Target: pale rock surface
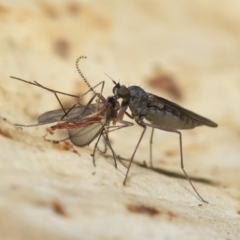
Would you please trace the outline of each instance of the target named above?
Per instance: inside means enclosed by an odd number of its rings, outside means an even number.
[[[240,95],[240,4],[238,0],[222,1],[193,1],[187,0],[153,1],[29,1],[0,1],[0,120],[0,233],[1,239],[170,239],[240,239],[240,113],[239,109]],[[113,159],[96,154],[97,167],[93,167],[91,155],[94,144],[84,148],[75,148],[79,154],[72,152],[68,145],[45,142],[42,137],[46,132],[46,126],[20,129],[16,127],[12,123],[32,124],[37,122],[37,117],[44,112],[59,108],[56,98],[50,93],[38,88],[9,78],[9,76],[21,77],[29,81],[35,80],[48,87],[73,94],[81,94],[88,90],[75,68],[75,60],[81,55],[87,55],[89,59],[80,61],[80,67],[92,86],[105,79],[104,97],[112,94],[112,83],[104,73],[126,85],[139,85],[147,91],[169,99],[218,123],[219,127],[215,129],[205,127],[183,132],[183,146],[186,172],[195,179],[194,184],[198,191],[210,204],[204,204],[196,196],[188,182],[184,178],[180,168],[178,138],[173,134],[156,131],[154,141],[153,163],[156,171],[133,164],[125,188],[122,184],[126,170],[120,163],[115,170]],[[118,131],[110,135],[115,151],[124,158],[130,158],[141,132],[138,125],[127,129]],[[149,81],[153,76],[157,67],[159,71],[172,77],[175,88],[180,94],[178,100],[169,88],[151,87]],[[149,131],[141,143],[135,159],[137,163],[149,165]],[[179,174],[180,178],[166,176],[157,172],[158,169]],[[64,103],[73,103],[73,99],[61,98]]]

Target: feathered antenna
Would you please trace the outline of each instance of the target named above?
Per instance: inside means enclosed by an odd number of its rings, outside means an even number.
[[[86,83],[89,89],[95,94],[96,94],[95,90],[93,89],[83,74],[79,67],[79,61],[84,58],[85,59],[88,57],[84,56],[80,56],[76,61],[76,66],[77,70],[85,83]]]

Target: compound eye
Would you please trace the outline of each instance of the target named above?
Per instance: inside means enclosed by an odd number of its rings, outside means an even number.
[[[116,95],[117,94],[117,90],[120,88],[120,84],[118,83],[116,84],[115,82],[115,86],[113,88],[113,94]]]
[[[114,86],[112,92],[113,90],[113,94],[116,95],[117,91],[117,86]]]
[[[124,86],[122,86],[117,90],[117,94],[119,98],[128,98],[130,96],[130,92],[129,89]]]

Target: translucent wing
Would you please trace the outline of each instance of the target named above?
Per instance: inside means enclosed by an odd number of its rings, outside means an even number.
[[[180,106],[175,103],[172,102],[168,100],[152,94],[148,93],[149,98],[154,101],[155,98],[156,100],[156,102],[161,103],[164,105],[169,107],[170,108],[175,110],[176,111],[186,115],[196,121],[197,121],[203,125],[206,125],[210,127],[217,127],[218,125],[212,121],[202,116],[195,113]]]
[[[103,129],[103,128],[106,123],[106,118],[103,118],[102,121],[95,123],[93,123],[87,126],[79,128],[74,129],[70,129],[68,130],[69,136],[69,138],[74,145],[82,147],[83,146],[88,145],[100,134]]]
[[[65,121],[70,118],[80,117],[82,114],[82,116],[86,116],[92,114],[92,113],[97,111],[97,109],[103,106],[103,104],[99,104],[95,103],[97,104],[93,104],[82,106],[77,106],[73,108],[70,111],[70,108],[66,108],[65,110],[67,113],[66,117],[65,114],[63,110],[62,109],[54,110],[46,112],[39,116],[38,121],[39,124],[46,124],[56,122],[61,120]],[[63,115],[65,117],[62,119]]]

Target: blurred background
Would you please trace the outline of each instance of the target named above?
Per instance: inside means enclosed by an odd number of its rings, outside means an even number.
[[[105,85],[103,95],[106,97],[112,95],[113,83],[105,73],[126,86],[137,85],[154,94],[166,98],[219,124],[218,128],[214,129],[203,127],[183,132],[183,150],[186,169],[189,175],[210,180],[220,186],[221,190],[239,202],[240,198],[239,184],[240,180],[240,127],[239,123],[240,115],[239,109],[240,95],[240,2],[236,0],[204,1],[177,0],[163,1],[154,0],[148,1],[112,1],[108,0],[98,1],[73,1],[55,0],[49,1],[11,0],[9,1],[0,1],[0,117],[5,118],[11,123],[34,124],[39,115],[47,111],[59,108],[58,103],[53,95],[43,90],[9,78],[9,76],[15,76],[30,81],[36,81],[50,88],[77,95],[83,94],[88,88],[79,75],[75,66],[76,59],[83,54],[88,57],[80,62],[80,68],[92,87],[104,79]],[[156,131],[154,138],[153,153],[153,163],[156,168],[181,173],[178,136],[174,134]],[[114,148],[118,154],[126,158],[130,157],[141,133],[141,128],[135,126],[127,129],[118,131],[110,135]],[[139,163],[149,164],[149,141],[150,131],[148,131],[141,144],[135,158]],[[22,130],[41,137],[45,132],[44,127]],[[72,103],[70,98],[62,98],[63,103],[67,105]]]

